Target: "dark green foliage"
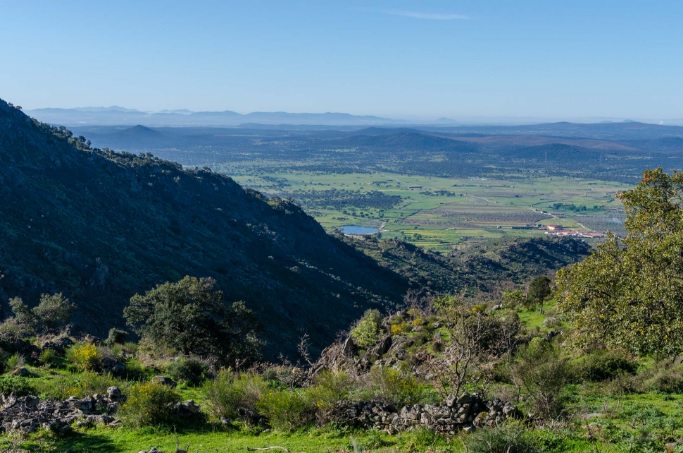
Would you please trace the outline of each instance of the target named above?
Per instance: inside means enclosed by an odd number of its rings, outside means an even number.
[[[581,381],[599,382],[612,379],[622,374],[634,374],[638,367],[637,362],[621,351],[599,350],[588,354],[582,355],[579,359],[576,365],[577,373]]]
[[[480,291],[491,292],[500,287],[503,282],[526,283],[530,278],[578,261],[589,254],[590,246],[579,240],[571,238],[511,238],[490,240],[458,250],[447,256],[440,255],[402,241],[394,240],[379,241],[373,237],[358,239],[340,236],[345,241],[351,244],[378,261],[382,265],[402,275],[410,281],[414,288],[427,288],[432,292],[438,294],[464,292],[475,294]]]
[[[166,369],[168,374],[174,379],[178,381],[184,382],[191,386],[199,386],[208,377],[209,373],[208,365],[204,362],[197,358],[191,357],[180,357],[170,363]]]
[[[36,325],[36,320],[35,313],[24,303],[22,299],[18,297],[14,297],[9,300],[9,305],[12,311],[15,323],[23,328],[27,332],[31,332],[35,331]]]
[[[164,283],[142,295],[137,294],[132,297],[130,304],[123,312],[128,323],[145,339],[160,347],[167,348],[185,355],[191,354],[214,358],[225,364],[244,364],[254,361],[258,356],[261,343],[257,337],[257,322],[251,311],[246,308],[243,302],[234,302],[230,308],[224,302],[222,292],[215,289],[215,280],[208,278],[199,278],[187,276],[175,283]]]
[[[512,312],[504,316],[493,316],[483,313],[475,313],[470,316],[465,318],[461,326],[463,336],[477,340],[473,345],[476,353],[481,354],[486,354],[492,356],[498,356],[512,350],[515,344],[515,340],[521,329],[521,323],[519,317],[516,313]]]
[[[528,302],[533,305],[540,306],[542,307],[544,301],[550,296],[551,292],[551,281],[548,277],[544,276],[538,276],[533,279],[529,284],[527,295]]]
[[[69,319],[76,306],[68,300],[60,293],[55,294],[42,294],[38,305],[31,309],[18,297],[10,298],[9,303],[10,307],[14,316],[12,320],[16,326],[13,328],[8,324],[4,330],[8,331],[13,329],[17,338],[29,335],[36,331],[48,331],[62,327],[68,323]]]
[[[285,192],[281,194],[285,198],[290,197],[296,199],[305,209],[328,208],[333,208],[339,210],[349,207],[364,209],[370,208],[383,209],[389,209],[402,201],[401,197],[396,195],[389,195],[379,191],[374,191],[366,192],[335,189],[319,191],[314,192],[302,191]]]
[[[52,368],[58,367],[61,364],[62,358],[58,352],[53,349],[45,349],[40,353],[39,360],[40,364],[47,367]]]

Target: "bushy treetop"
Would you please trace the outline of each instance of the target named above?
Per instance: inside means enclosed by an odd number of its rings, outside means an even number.
[[[597,343],[620,346],[637,353],[674,356],[683,352],[683,173],[668,174],[659,168],[645,171],[641,182],[633,189],[618,195],[625,207],[627,236],[622,239],[612,235],[590,256],[581,262],[561,270],[556,279],[559,291],[559,306],[574,322],[581,340],[586,344]]]
[[[124,309],[124,316],[129,324],[144,338],[161,347],[168,348],[179,353],[213,357],[226,364],[242,363],[253,360],[257,357],[261,344],[256,335],[257,325],[254,315],[242,302],[235,302],[229,307],[224,301],[222,292],[214,288],[216,282],[210,278],[199,278],[187,276],[176,283],[166,282],[147,292],[143,295],[137,294],[132,297],[129,306]]]

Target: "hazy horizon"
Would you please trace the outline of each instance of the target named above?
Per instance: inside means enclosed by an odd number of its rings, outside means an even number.
[[[232,112],[245,116],[264,113],[300,115],[304,114],[313,115],[335,114],[344,115],[352,115],[356,117],[374,117],[389,120],[396,126],[418,124],[436,124],[441,123],[466,125],[525,125],[560,122],[583,123],[587,124],[596,123],[640,122],[653,124],[672,125],[683,125],[683,116],[679,118],[648,118],[606,117],[533,117],[511,116],[486,116],[434,117],[427,116],[423,117],[410,117],[386,116],[373,113],[351,114],[347,112],[325,111],[308,111],[304,112],[286,111],[271,112],[259,111],[237,111],[230,108],[202,111],[183,108],[173,109],[163,109],[154,111],[144,110],[118,105],[109,106],[84,106],[66,107],[56,106],[40,107],[33,109],[25,109],[28,114],[56,110],[92,112],[99,113],[109,111],[114,112],[118,111],[136,113],[143,113],[151,115],[158,114],[171,114],[215,113]]]

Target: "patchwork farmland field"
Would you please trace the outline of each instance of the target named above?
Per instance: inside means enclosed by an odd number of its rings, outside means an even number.
[[[343,173],[300,171],[293,164],[285,171],[276,172],[269,166],[269,173],[262,173],[264,168],[239,168],[233,164],[230,172],[238,183],[271,195],[295,200],[329,231],[348,225],[355,225],[379,228],[381,238],[398,238],[435,251],[448,252],[461,243],[508,236],[528,237],[547,234],[546,225],[560,225],[572,231],[590,233],[623,232],[623,210],[616,196],[619,191],[629,189],[622,183],[562,177],[548,177],[527,179],[445,178],[376,172]]]

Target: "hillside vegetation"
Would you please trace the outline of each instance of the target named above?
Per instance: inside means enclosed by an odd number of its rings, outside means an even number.
[[[585,242],[571,238],[511,238],[486,241],[457,250],[445,255],[428,251],[409,243],[393,239],[379,240],[375,237],[354,238],[341,236],[343,240],[366,253],[382,265],[398,273],[410,281],[412,290],[422,290],[434,295],[464,293],[471,297],[499,292],[514,285],[522,285],[535,276],[548,273],[580,260],[589,255],[591,248]]]
[[[131,296],[167,281],[176,281],[186,275],[214,278],[228,300],[243,300],[262,320],[270,354],[293,353],[298,338],[307,333],[315,350],[323,347],[366,308],[392,306],[408,288],[407,280],[375,264],[371,259],[331,236],[297,206],[279,199],[269,200],[254,191],[246,191],[229,178],[202,169],[186,171],[180,165],[149,156],[90,149],[84,137],[73,137],[68,130],[39,123],[0,101],[0,235],[0,300],[21,296],[30,305],[35,305],[41,293],[63,292],[76,304],[75,320],[84,330],[103,336],[112,325],[123,325],[122,310]]]

